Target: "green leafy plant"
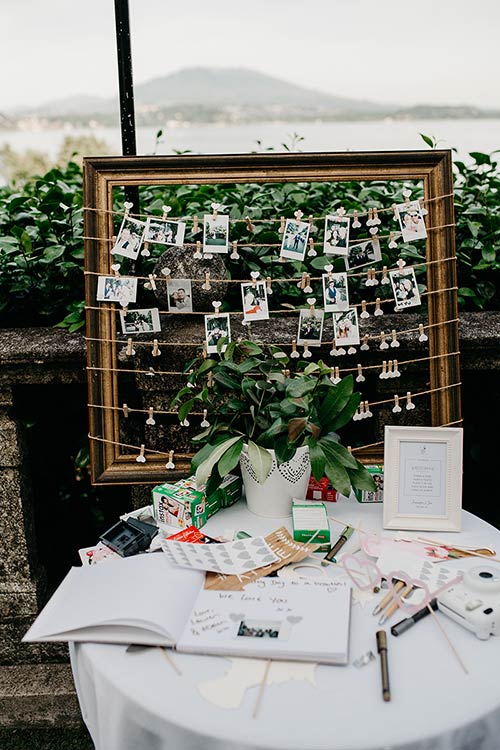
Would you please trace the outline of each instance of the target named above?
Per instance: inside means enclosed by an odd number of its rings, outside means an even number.
[[[192,439],[194,443],[201,446],[192,461],[198,483],[208,482],[207,493],[217,488],[225,475],[237,467],[243,447],[248,445],[248,457],[260,482],[264,481],[271,468],[272,456],[266,449],[274,449],[278,464],[289,461],[299,447],[308,446],[310,455],[312,474],[318,480],[326,475],[337,490],[348,496],[352,488],[374,490],[374,482],[367,471],[341,443],[337,431],[350,421],[360,402],[360,394],[353,391],[353,378],[349,375],[335,385],[330,378],[330,368],[321,361],[309,364],[299,359],[295,365],[279,347],[251,341],[229,343],[224,352],[206,359],[201,355],[186,363],[187,385],[179,390],[172,403],[178,407],[178,418],[182,423],[190,413],[206,409],[210,426]],[[219,353],[224,347],[225,339],[218,342]]]

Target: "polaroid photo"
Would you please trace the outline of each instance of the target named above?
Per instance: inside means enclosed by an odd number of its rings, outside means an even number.
[[[209,215],[204,215],[203,253],[228,253],[229,221],[229,216],[217,214],[217,216]]]
[[[418,200],[396,205],[395,209],[397,213],[402,234],[403,242],[411,242],[415,240],[427,238],[427,233],[419,201]]]
[[[137,309],[125,311],[120,311],[120,316],[122,331],[123,334],[145,333],[160,332],[161,328],[158,308],[152,308],[150,309]]]
[[[221,346],[220,352],[222,353],[226,350],[227,346],[231,341],[230,318],[229,313],[218,313],[220,314],[204,315],[205,325],[205,336],[208,354],[213,354],[218,353],[218,344],[221,339],[226,339],[225,343]]]
[[[134,260],[137,258],[143,239],[146,223],[127,217],[125,217],[120,228],[115,244],[110,252],[114,255],[119,255],[130,258]]]
[[[293,260],[300,261],[304,260],[310,229],[310,224],[306,222],[302,222],[290,219],[286,221],[283,237],[280,256],[286,258]]]
[[[379,239],[373,239],[349,246],[345,261],[347,270],[350,270],[379,262],[382,257]]]
[[[395,309],[399,311],[408,308],[421,305],[421,301],[414,269],[410,269],[389,271],[395,301],[396,305]]]
[[[324,300],[324,309],[328,312],[337,312],[349,309],[349,295],[348,288],[347,273],[343,272],[329,274],[327,273],[322,275],[323,292]]]
[[[325,218],[324,243],[323,248],[324,254],[331,255],[347,255],[348,251],[349,243],[350,217],[344,217],[332,215],[327,215]]]
[[[167,245],[179,246],[183,246],[186,224],[183,222],[172,221],[150,216],[147,220],[144,235],[144,242],[155,243]]]
[[[192,300],[192,296],[191,279],[172,279],[167,282],[168,308],[169,312],[174,313],[190,313],[193,311]]]
[[[137,287],[138,280],[136,277],[116,276],[99,276],[98,280],[96,300],[99,301],[116,302],[120,303],[122,307],[126,307],[131,303],[136,303]]]
[[[241,284],[241,288],[243,308],[244,321],[251,322],[269,319],[269,312],[266,285],[266,281],[256,281],[255,285],[251,282]]]
[[[315,309],[312,315],[310,309],[301,309],[300,313],[297,337],[297,344],[302,345],[306,343],[310,346],[320,346],[322,337],[324,318],[324,310]]]
[[[352,346],[359,345],[360,341],[358,317],[356,308],[350,308],[346,311],[333,313],[334,332],[335,344],[339,346]]]
[[[284,621],[260,620],[246,618],[238,621],[235,633],[236,638],[244,637],[247,638],[272,639],[287,640],[290,633],[290,624]]]

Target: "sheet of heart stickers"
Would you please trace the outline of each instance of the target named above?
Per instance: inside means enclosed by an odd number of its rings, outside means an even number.
[[[226,543],[208,545],[171,541],[167,539],[162,541],[162,548],[171,562],[180,566],[225,574],[240,574],[276,562],[279,558],[272,550],[263,537],[252,537],[252,538]]]

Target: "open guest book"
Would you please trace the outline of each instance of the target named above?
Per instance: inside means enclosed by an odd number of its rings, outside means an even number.
[[[181,652],[345,664],[348,658],[350,611],[350,587],[346,582],[327,579],[293,580],[276,577],[261,578],[238,591],[204,589],[205,573],[175,566],[160,552],[116,560],[111,560],[89,567],[72,568],[24,637],[23,641],[86,641],[171,647]]]

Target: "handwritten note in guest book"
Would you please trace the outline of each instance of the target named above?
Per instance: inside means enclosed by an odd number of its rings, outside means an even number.
[[[242,591],[203,589],[205,575],[201,572],[172,565],[163,553],[153,553],[71,570],[23,639],[27,641],[89,641],[167,646],[186,652],[345,664],[348,657],[350,606],[350,587],[343,581],[311,579],[302,581],[262,578],[246,585]]]

